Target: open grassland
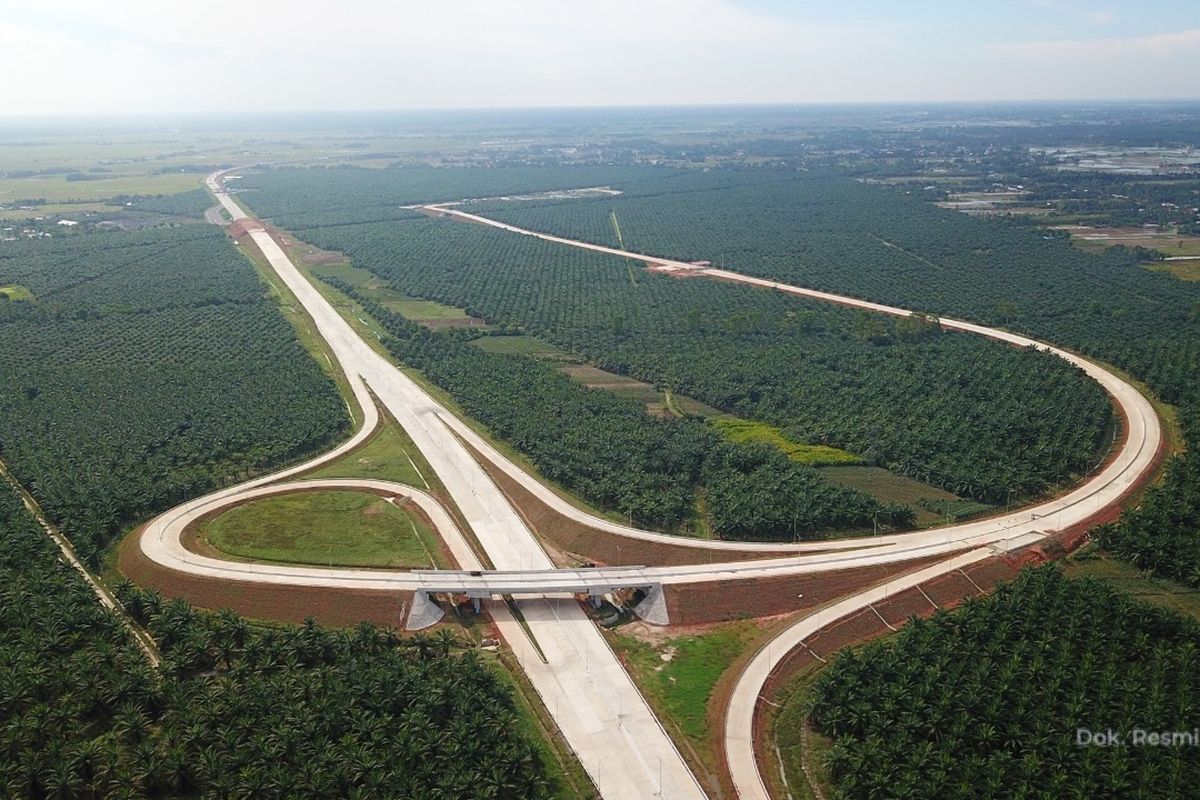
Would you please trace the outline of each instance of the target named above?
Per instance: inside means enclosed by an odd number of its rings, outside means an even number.
[[[1108,556],[1091,547],[1062,562],[1063,573],[1072,578],[1090,577],[1101,581],[1139,600],[1164,608],[1200,621],[1200,590],[1168,579],[1156,577],[1151,573],[1139,569],[1127,562]]]
[[[0,210],[0,219],[82,211],[79,204],[105,200],[118,195],[149,195],[170,194],[197,187],[206,173],[221,166],[269,161],[319,159],[328,164],[347,162],[380,165],[427,146],[462,147],[451,137],[403,137],[367,134],[349,135],[335,131],[289,132],[269,131],[170,131],[141,132],[114,128],[110,131],[49,132],[8,130],[0,146],[0,207],[16,201],[32,200],[32,210]],[[364,153],[374,154],[374,159],[363,158]]]
[[[4,200],[0,198],[0,220],[7,221],[13,221],[26,220],[34,216],[53,216],[67,217],[113,210],[114,206],[103,202],[79,202],[47,203],[25,208],[6,205]]]
[[[23,200],[40,200],[32,212],[26,211],[23,216],[53,212],[57,206],[96,202],[120,195],[153,195],[178,193],[193,189],[201,184],[203,175],[194,173],[168,173],[155,175],[98,176],[87,180],[69,180],[61,175],[32,178],[0,178],[0,205],[8,206]]]
[[[474,345],[487,352],[497,353],[529,355],[540,360],[544,360],[564,362],[580,362],[580,357],[537,338],[527,335],[510,335],[481,337],[473,341]]]
[[[1097,253],[1118,245],[1128,248],[1139,247],[1159,252],[1166,257],[1181,256],[1200,256],[1200,237],[1177,233],[1171,230],[1159,230],[1151,228],[1098,228],[1071,226],[1071,244],[1086,252]]]
[[[410,296],[389,287],[368,271],[352,266],[348,261],[329,263],[317,263],[312,268],[314,273],[323,278],[334,278],[345,282],[362,292],[363,296],[412,321],[435,330],[445,328],[468,327],[483,330],[489,328],[484,321],[472,316],[463,309],[426,299]]]
[[[1150,271],[1167,273],[1180,280],[1195,282],[1200,281],[1200,253],[1195,258],[1187,260],[1173,261],[1148,262],[1141,265]]]
[[[414,568],[435,568],[436,537],[421,518],[372,493],[349,491],[312,491],[257,499],[235,507],[202,524],[200,535],[205,542],[220,551],[240,558],[267,561],[338,566]]]

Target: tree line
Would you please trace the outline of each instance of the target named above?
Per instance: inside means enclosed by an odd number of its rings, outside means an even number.
[[[308,232],[320,245],[342,250],[397,290],[461,307],[504,329],[528,332],[580,355],[597,366],[684,394],[724,411],[777,425],[794,441],[835,446],[852,452],[868,461],[959,494],[995,504],[1036,497],[1093,468],[1110,440],[1111,409],[1105,393],[1079,370],[1048,354],[1017,350],[978,337],[943,333],[933,320],[887,318],[744,286],[640,272],[630,262],[472,225],[425,219],[397,223],[342,226]]]
[[[692,183],[691,189],[591,200],[494,205],[486,214],[512,223],[607,243],[602,220],[615,209],[628,245],[647,252],[681,258],[711,258],[737,271],[1016,330],[1119,366],[1144,382],[1162,399],[1177,406],[1190,452],[1174,458],[1164,482],[1149,493],[1141,511],[1126,513],[1121,523],[1100,533],[1104,545],[1145,569],[1195,585],[1200,571],[1200,513],[1196,512],[1200,467],[1194,455],[1200,424],[1200,285],[1138,268],[1136,254],[1117,251],[1089,255],[1024,223],[998,218],[973,218],[935,206],[922,197],[853,181],[838,173],[811,173],[777,181],[742,172],[736,181],[700,175],[675,179],[676,184]]]

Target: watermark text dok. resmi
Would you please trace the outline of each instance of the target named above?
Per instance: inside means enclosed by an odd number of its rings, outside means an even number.
[[[1200,727],[1189,730],[1152,730],[1136,728],[1126,731],[1119,731],[1108,729],[1095,731],[1084,728],[1077,728],[1075,740],[1077,746],[1110,747],[1124,747],[1128,746],[1139,747],[1200,747]]]

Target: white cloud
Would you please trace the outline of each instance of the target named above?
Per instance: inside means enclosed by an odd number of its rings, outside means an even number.
[[[1115,75],[1112,90],[1122,94],[1152,73],[1137,56],[1197,49],[1197,31],[1137,38],[1030,42],[973,49],[968,36],[932,41],[922,22],[815,22],[793,13],[772,16],[738,5],[735,0],[513,0],[345,0],[338,4],[315,0],[207,0],[199,4],[147,0],[40,0],[36,3],[0,0],[0,73],[20,78],[7,84],[1,114],[69,112],[311,110],[503,106],[945,100],[1077,96],[1069,75],[1024,69],[1034,61],[1056,61],[1089,69],[1125,57],[1128,76]],[[1189,84],[1178,93],[1195,95]],[[1189,71],[1173,69],[1174,80]]]
[[[43,39],[45,45],[0,50],[0,69],[68,85],[82,79],[93,86],[66,107],[105,105],[114,109],[255,108],[272,109],[787,101],[801,98],[819,82],[812,77],[849,51],[888,49],[891,33],[886,26],[818,24],[757,14],[723,0],[613,0],[588,4],[566,0],[457,0],[449,2],[366,0],[350,3],[212,0],[187,4],[145,0],[102,3],[80,0],[48,0],[34,5],[0,1],[0,13],[16,39]],[[71,98],[47,93],[44,86],[7,106],[20,111],[56,110]],[[94,86],[111,78],[121,90],[112,92]],[[234,88],[254,86],[253,101]],[[138,81],[128,81],[129,70],[137,70]]]
[[[1116,13],[1111,10],[1097,10],[1087,13],[1087,18],[1090,23],[1097,26],[1104,26],[1112,24],[1116,19]]]
[[[996,44],[986,46],[984,50],[996,55],[1030,59],[1064,61],[1093,59],[1097,57],[1111,59],[1132,56],[1172,56],[1182,52],[1194,55],[1200,47],[1200,29],[1187,30],[1132,37],[1110,37],[1090,39],[1072,39]]]

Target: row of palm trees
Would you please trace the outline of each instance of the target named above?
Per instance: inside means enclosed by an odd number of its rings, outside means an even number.
[[[397,289],[468,309],[490,322],[538,335],[604,368],[676,390],[723,410],[778,425],[799,441],[835,445],[963,495],[994,502],[1030,497],[1094,464],[1112,412],[1102,389],[1060,359],[1045,353],[1015,351],[972,335],[906,334],[904,322],[870,315],[883,333],[878,344],[859,335],[862,315],[833,306],[713,281],[683,281],[652,275],[631,284],[620,261],[472,226],[452,226],[425,220],[403,225],[333,226],[311,232],[325,246],[342,250]],[[577,206],[555,207],[565,215]]]

